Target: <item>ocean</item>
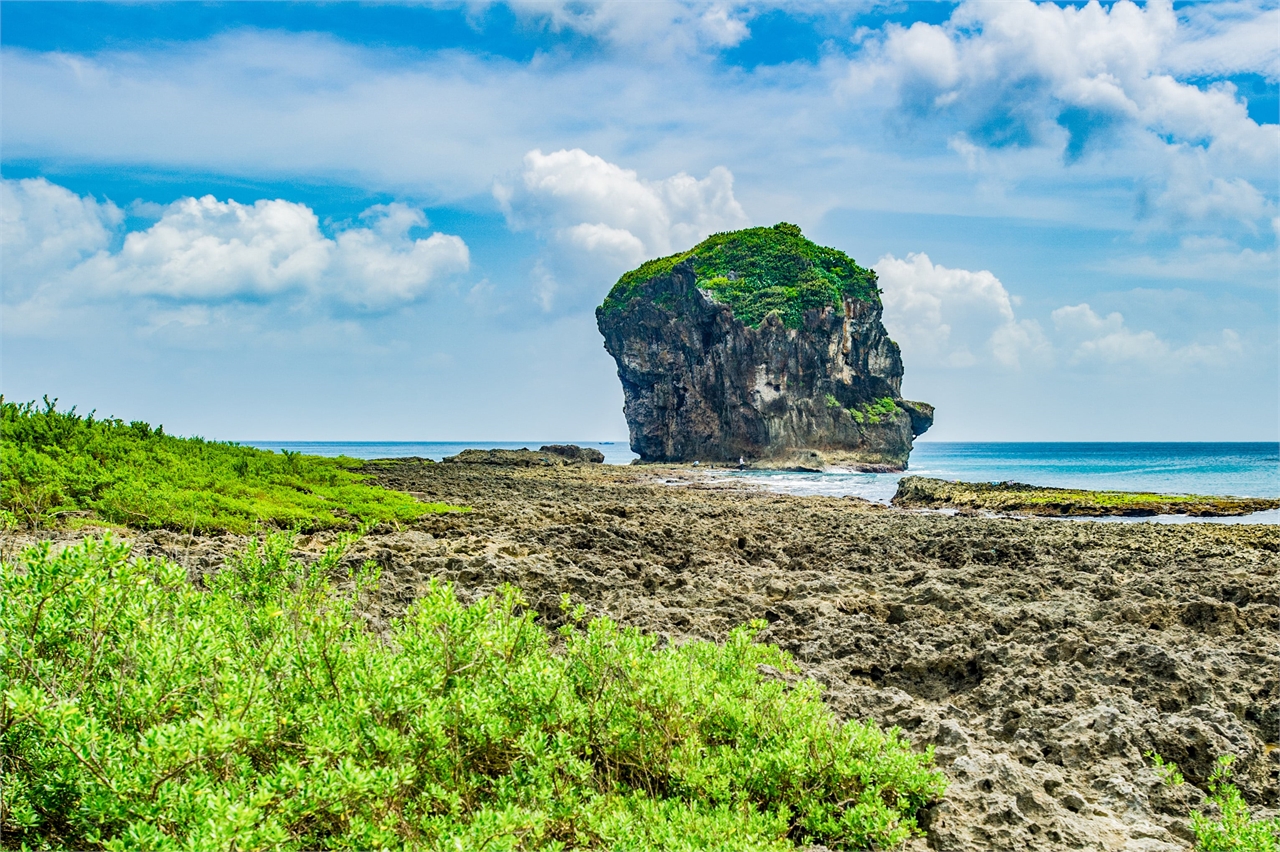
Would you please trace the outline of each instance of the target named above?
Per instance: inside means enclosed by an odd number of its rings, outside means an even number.
[[[1016,481],[1035,485],[1110,490],[1251,497],[1280,497],[1280,443],[995,443],[925,442],[917,444],[911,456],[908,473],[945,479],[984,482]],[[560,440],[520,442],[300,442],[248,441],[244,444],[275,451],[287,450],[326,456],[346,455],[358,458],[418,456],[438,460],[467,448],[535,448],[548,443],[573,443],[601,450],[608,464],[629,464],[636,456],[625,442],[602,443]],[[729,480],[745,480],[772,491],[800,495],[855,496],[886,503],[891,499],[902,475],[848,472],[800,473],[752,471],[725,471],[716,475]],[[1247,516],[1251,522],[1280,523],[1280,510]],[[1172,515],[1167,521],[1185,520]]]

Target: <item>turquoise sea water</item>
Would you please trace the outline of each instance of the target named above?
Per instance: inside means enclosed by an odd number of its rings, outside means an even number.
[[[1221,496],[1280,497],[1280,443],[954,443],[919,443],[911,455],[908,474],[975,482],[1014,481],[1043,486]],[[902,474],[877,474],[832,472],[819,474],[769,473],[749,471],[725,476],[755,482],[770,490],[793,494],[851,495],[886,503],[892,498]],[[1280,509],[1246,516],[1249,523],[1280,523]],[[1159,521],[1175,523],[1190,520],[1183,516],[1166,516]],[[1212,522],[1239,523],[1242,518],[1223,518]]]
[[[1017,481],[1036,485],[1098,489],[1280,498],[1280,443],[960,443],[930,442],[918,444],[911,456],[908,473],[947,479],[982,482]],[[316,455],[345,455],[361,458],[417,456],[438,460],[467,448],[532,448],[549,443],[574,443],[602,450],[608,464],[627,464],[636,457],[625,442],[607,443],[561,441],[516,442],[287,442],[253,441],[245,443],[265,449],[297,451]],[[902,474],[874,474],[836,471],[823,473],[741,472],[726,471],[714,474],[730,480],[748,481],[772,491],[803,495],[856,496],[886,503],[892,498]],[[1251,521],[1280,522],[1279,511],[1249,516]]]

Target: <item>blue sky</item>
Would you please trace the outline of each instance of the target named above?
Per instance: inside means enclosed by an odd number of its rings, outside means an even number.
[[[0,388],[9,400],[55,396],[84,410],[163,423],[170,432],[240,440],[617,440],[626,438],[618,381],[591,314],[618,275],[646,258],[684,249],[715,230],[788,221],[880,272],[889,332],[904,348],[906,395],[938,405],[935,440],[1276,440],[1280,415],[1280,267],[1276,258],[1280,217],[1280,10],[1275,3],[736,3],[671,0],[477,3],[0,4],[3,289],[0,295]]]

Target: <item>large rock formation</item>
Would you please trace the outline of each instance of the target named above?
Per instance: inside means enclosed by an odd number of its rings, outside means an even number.
[[[888,469],[905,469],[913,439],[932,425],[933,406],[901,399],[903,367],[899,349],[884,330],[875,276],[840,252],[812,244],[795,226],[785,224],[715,235],[686,253],[647,263],[622,277],[595,314],[608,352],[615,358],[623,387],[631,447],[644,461],[738,461],[741,456],[760,466],[818,469],[830,465]]]

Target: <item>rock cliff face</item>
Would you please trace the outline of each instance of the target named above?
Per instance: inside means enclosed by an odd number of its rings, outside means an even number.
[[[648,264],[623,277],[597,312],[597,323],[622,380],[631,447],[644,461],[737,461],[742,456],[757,466],[815,469],[833,465],[888,469],[905,469],[913,440],[933,423],[933,406],[901,399],[903,367],[898,346],[887,337],[873,275],[840,253],[814,246],[793,225],[734,232],[749,235],[746,250],[759,249],[761,237],[774,262],[755,266],[733,234],[717,235],[684,255]],[[776,262],[793,249],[808,251],[815,261],[798,254],[784,269]],[[768,308],[755,327],[740,319],[740,314],[762,313],[761,304]],[[824,264],[835,272],[820,280],[811,270]]]

